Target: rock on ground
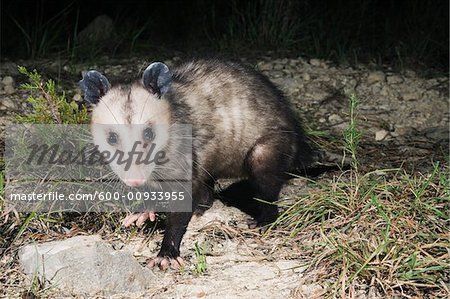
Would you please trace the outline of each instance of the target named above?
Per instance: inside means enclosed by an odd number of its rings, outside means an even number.
[[[99,293],[108,294],[134,292],[142,292],[150,285],[155,283],[154,274],[148,269],[141,266],[129,252],[113,250],[112,246],[103,241],[100,236],[78,236],[60,241],[54,241],[42,244],[33,244],[24,246],[19,252],[19,258],[26,274],[30,280],[36,277],[41,280],[67,292],[72,292],[78,294],[90,294]]]
[[[99,43],[109,39],[114,35],[114,22],[109,16],[105,15],[98,16],[82,30],[80,32],[78,35],[78,39],[79,43],[85,45],[91,43]]]

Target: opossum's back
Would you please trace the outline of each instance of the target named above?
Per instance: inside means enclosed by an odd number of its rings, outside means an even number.
[[[192,107],[193,120],[205,124],[210,125],[223,136],[230,136],[234,140],[248,139],[264,133],[268,130],[272,130],[280,128],[292,128],[296,121],[289,103],[282,94],[271,82],[261,75],[238,64],[228,62],[212,61],[198,61],[186,64],[177,69],[175,75],[179,79],[181,90],[188,105]]]
[[[250,149],[260,138],[269,134],[289,131],[296,132],[299,127],[289,103],[278,89],[266,78],[238,64],[216,61],[197,61],[183,65],[175,71],[175,84],[179,83],[177,89],[188,106],[192,107],[191,112],[191,118],[196,131],[197,140],[204,143],[199,149],[203,152],[199,158],[216,160],[203,163],[208,164],[220,162],[216,167],[222,168],[218,172],[230,172],[229,175],[233,175],[242,164],[243,160]]]

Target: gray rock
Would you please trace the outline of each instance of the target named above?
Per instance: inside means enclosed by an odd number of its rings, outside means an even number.
[[[264,61],[261,61],[257,63],[257,68],[261,71],[265,71],[272,70],[272,64]]]
[[[78,35],[78,42],[81,44],[97,43],[105,41],[111,38],[114,34],[114,22],[109,16],[105,15],[98,16],[82,30],[80,32]]]
[[[84,100],[83,99],[81,95],[77,93],[77,94],[74,95],[72,99],[76,102],[80,102]]]
[[[124,251],[116,251],[98,235],[92,236],[78,236],[61,241],[56,241],[40,244],[26,245],[19,250],[19,260],[26,274],[30,280],[37,276],[40,280],[63,290],[80,294],[89,294],[98,293],[109,294],[133,292],[140,292],[156,283],[155,276],[151,270],[144,268],[135,260],[130,252]]]
[[[279,78],[283,77],[284,73],[283,72],[278,70],[273,70],[275,71],[270,72],[270,77],[273,78]]]
[[[318,59],[310,59],[309,63],[314,66],[321,66],[321,61]]]
[[[410,92],[402,94],[402,98],[407,101],[412,101],[419,100],[421,96],[416,92]]]
[[[370,88],[372,93],[377,94],[381,92],[381,87],[379,83],[375,83],[375,84],[370,87],[372,88]]]
[[[381,71],[370,72],[367,78],[367,82],[368,84],[372,84],[378,82],[384,82],[386,79],[386,75]]]
[[[396,84],[401,83],[403,82],[403,78],[397,75],[391,75],[393,76],[388,76],[387,78],[387,82],[390,84]]]
[[[391,95],[391,89],[388,85],[384,85],[386,86],[383,86],[380,92],[380,95],[387,97]]]
[[[375,133],[375,140],[377,141],[381,141],[383,140],[388,136],[389,132],[385,130],[380,130]]]
[[[7,110],[7,109],[11,110],[16,109],[16,105],[14,101],[10,98],[2,98],[1,101],[1,106],[5,108],[5,109],[2,110]],[[5,91],[6,94],[6,89]],[[6,88],[6,86],[4,87]]]
[[[13,85],[5,85],[4,88],[4,92],[8,95],[10,95],[15,93],[15,89]]]
[[[2,84],[5,86],[9,86],[7,85],[13,86],[14,84],[14,79],[10,76],[6,76],[2,79]]]
[[[310,73],[303,73],[302,78],[304,81],[310,81],[311,77],[309,74]]]
[[[289,65],[292,67],[296,67],[300,62],[298,60],[294,59],[290,59],[289,61]]]
[[[18,67],[16,63],[9,61],[5,61],[7,62],[2,62],[0,68],[1,72],[0,73],[4,74],[15,75],[19,75]]]
[[[285,65],[281,63],[276,63],[278,64],[274,64],[273,67],[274,70],[283,70],[285,67]]]
[[[336,114],[333,114],[328,117],[328,121],[332,124],[337,124],[343,122],[343,120],[340,116]]]

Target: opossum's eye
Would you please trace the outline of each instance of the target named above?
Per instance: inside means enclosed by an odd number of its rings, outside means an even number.
[[[143,133],[143,137],[144,141],[149,142],[151,142],[154,138],[154,133],[152,129],[148,127],[145,129],[144,129]]]
[[[118,137],[117,133],[113,132],[110,132],[107,139],[108,144],[113,145],[117,144],[118,140]]]

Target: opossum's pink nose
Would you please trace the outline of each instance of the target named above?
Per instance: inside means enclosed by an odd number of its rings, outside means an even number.
[[[138,187],[144,185],[145,181],[145,179],[124,179],[124,183],[129,186],[132,187]]]

